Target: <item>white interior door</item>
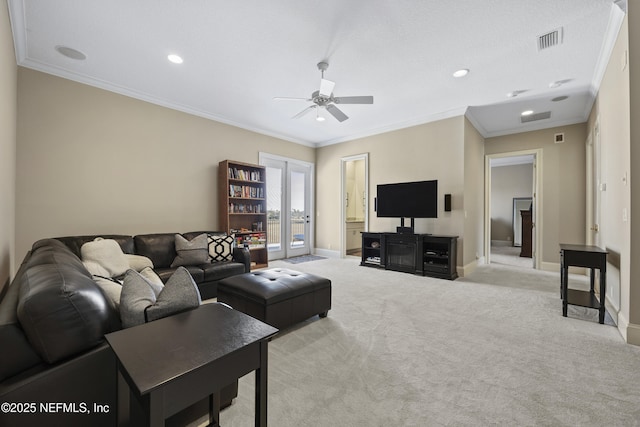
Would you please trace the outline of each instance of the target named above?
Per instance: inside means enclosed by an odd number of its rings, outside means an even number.
[[[311,253],[313,241],[312,226],[313,216],[312,193],[313,165],[308,163],[260,152],[260,164],[266,166],[267,182],[268,240],[268,259],[272,260],[304,255]]]

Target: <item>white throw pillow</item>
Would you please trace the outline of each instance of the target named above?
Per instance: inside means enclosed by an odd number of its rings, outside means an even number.
[[[108,278],[110,277],[110,274],[102,265],[95,261],[83,261],[83,263],[88,272],[93,276]]]
[[[153,290],[156,296],[157,297],[164,288],[164,284],[161,279],[153,269],[149,267],[146,267],[139,272],[142,277],[146,280]]]
[[[110,277],[115,277],[123,275],[129,268],[129,262],[125,256],[119,244],[114,239],[104,239],[99,237],[93,241],[85,243],[81,248],[81,256],[83,261],[92,261],[98,263],[108,271]]]
[[[103,291],[107,297],[113,304],[116,310],[119,310],[122,289],[122,285],[118,282],[113,279],[110,279],[98,276],[94,276],[93,279],[96,283]]]
[[[154,268],[153,262],[147,257],[141,255],[129,254],[124,253],[125,256],[129,263],[129,268],[133,269],[138,272],[142,271],[146,267]]]

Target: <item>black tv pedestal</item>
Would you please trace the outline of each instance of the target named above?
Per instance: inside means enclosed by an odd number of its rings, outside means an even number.
[[[457,250],[457,242],[458,236],[440,236],[428,234],[394,233],[382,233],[362,232],[362,254],[361,265],[365,266],[383,268],[389,270],[404,272],[420,275],[454,280],[458,277],[456,268]]]

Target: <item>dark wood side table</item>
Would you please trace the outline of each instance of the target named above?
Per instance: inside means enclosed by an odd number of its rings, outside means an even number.
[[[563,316],[567,317],[567,306],[569,304],[598,309],[599,311],[599,323],[603,325],[605,314],[606,276],[606,262],[607,251],[597,246],[565,244],[560,244],[561,262],[561,296],[563,304]],[[568,288],[568,270],[569,266],[590,268],[591,272],[590,285],[590,291],[583,291]],[[600,288],[599,290],[600,298],[599,302],[595,295],[594,284],[595,269],[600,270]]]
[[[255,426],[267,426],[267,341],[276,334],[278,330],[243,313],[229,308],[221,304],[203,304],[199,308],[141,325],[108,334],[104,336],[117,357],[119,372],[130,388],[130,426],[164,426],[165,419],[194,403],[208,397],[210,404],[210,424],[219,426],[219,390],[255,369]]]

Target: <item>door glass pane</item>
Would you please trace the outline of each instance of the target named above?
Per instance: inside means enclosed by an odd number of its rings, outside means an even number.
[[[266,167],[267,191],[267,201],[268,227],[267,231],[268,239],[268,251],[281,250],[282,234],[281,218],[282,200],[282,170],[278,168]]]
[[[305,207],[305,174],[301,172],[292,171],[290,176],[291,180],[291,241],[290,243],[292,248],[297,247],[304,246],[305,238],[305,220],[306,216]]]

